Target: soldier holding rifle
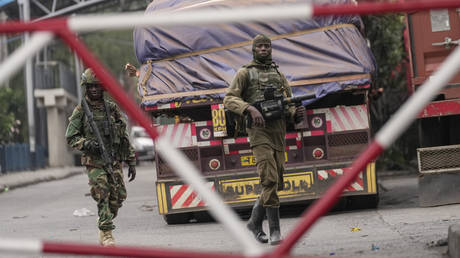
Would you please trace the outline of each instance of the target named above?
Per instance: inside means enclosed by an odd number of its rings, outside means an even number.
[[[255,202],[247,227],[259,242],[265,243],[269,240],[271,245],[280,244],[281,238],[279,212],[280,203],[277,191],[283,189],[283,176],[284,168],[286,121],[299,122],[305,116],[305,107],[301,106],[297,108],[288,100],[292,95],[291,89],[284,75],[278,70],[278,66],[272,61],[272,55],[271,40],[264,35],[257,35],[253,40],[252,48],[253,58],[252,62],[238,70],[227,92],[224,102],[226,108],[240,115],[246,115],[251,125],[246,127],[251,147],[256,159],[257,170],[262,188],[261,196]],[[262,229],[262,224],[266,214],[267,215],[270,233],[269,239]]]
[[[104,91],[100,83],[91,69],[86,69],[82,75],[81,84],[85,91],[82,103],[75,108],[70,118],[66,133],[67,143],[73,148],[82,152],[82,165],[86,166],[92,198],[97,202],[98,212],[99,244],[106,246],[116,244],[111,231],[115,228],[113,221],[127,196],[126,190],[123,178],[122,163],[127,161],[128,167],[128,175],[129,181],[135,180],[136,172],[135,166],[136,162],[135,153],[128,139],[126,124],[118,107],[115,103],[104,98]]]

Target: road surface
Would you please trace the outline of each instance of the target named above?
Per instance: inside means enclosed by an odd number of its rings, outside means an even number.
[[[379,208],[371,210],[348,210],[331,213],[324,217],[313,226],[295,247],[293,254],[304,256],[367,257],[445,257],[447,247],[441,243],[446,239],[449,225],[460,223],[460,205],[451,205],[429,208],[419,208],[417,194],[417,178],[413,176],[380,178],[380,192],[381,198]],[[82,174],[65,179],[42,183],[12,190],[0,194],[0,237],[16,238],[36,238],[55,241],[69,241],[89,243],[97,243],[97,216],[74,216],[74,212],[84,208],[94,213],[96,209],[95,203],[89,195],[86,175]],[[208,250],[223,252],[242,253],[242,247],[216,222],[202,223],[191,223],[184,225],[166,225],[162,217],[158,215],[154,186],[155,176],[153,164],[142,164],[137,168],[138,174],[136,180],[127,184],[128,198],[115,221],[117,228],[114,235],[118,244],[181,249]],[[282,233],[286,235],[297,223],[302,209],[283,210],[281,222]],[[51,255],[35,256],[0,254],[1,257],[57,257]],[[267,251],[273,247],[265,245]],[[266,221],[264,226],[267,231]]]

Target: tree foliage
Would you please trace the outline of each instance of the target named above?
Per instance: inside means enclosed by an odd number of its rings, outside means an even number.
[[[404,28],[405,30],[404,16],[399,14],[392,14],[383,16],[367,16],[363,18],[366,29],[366,36],[370,41],[372,51],[376,59],[378,66],[378,70],[373,79],[374,88],[383,88],[384,92],[379,98],[371,102],[371,119],[374,131],[378,131],[399,108],[408,97],[407,65],[409,64],[407,58],[407,53],[404,46]],[[417,137],[417,131],[413,125],[407,132],[401,137],[384,153],[380,159],[387,169],[406,169],[411,168],[410,162],[415,156]]]
[[[25,104],[24,106],[25,100],[24,91],[17,91],[7,87],[1,87],[0,90],[0,144],[3,144],[13,142],[24,142],[25,137],[26,133],[26,120],[25,113],[26,115]]]

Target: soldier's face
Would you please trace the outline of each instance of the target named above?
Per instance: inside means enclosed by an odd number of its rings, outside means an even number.
[[[86,87],[88,97],[92,100],[98,100],[102,99],[103,93],[103,89],[101,85],[99,84],[87,84]]]
[[[262,57],[266,57],[270,55],[271,53],[271,44],[269,43],[259,43],[255,45],[255,49],[256,55]]]

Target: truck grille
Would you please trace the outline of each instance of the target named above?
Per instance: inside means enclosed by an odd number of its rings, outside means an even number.
[[[158,174],[157,172],[158,177],[170,177],[175,175],[174,171],[169,167],[165,161],[158,156],[159,157],[157,163]],[[199,168],[199,164],[198,149],[195,147],[191,147],[193,148],[189,148],[181,149],[181,150],[187,157],[189,160],[195,164],[195,166]]]
[[[328,147],[329,158],[339,158],[354,157],[363,150],[365,146],[367,146],[369,140],[367,131],[361,131],[357,132],[347,132],[327,135],[328,143],[329,149]]]
[[[445,146],[425,148],[421,148],[417,149],[418,162],[419,166],[419,173],[435,173],[451,171],[460,170],[460,145],[448,145],[450,146]]]

